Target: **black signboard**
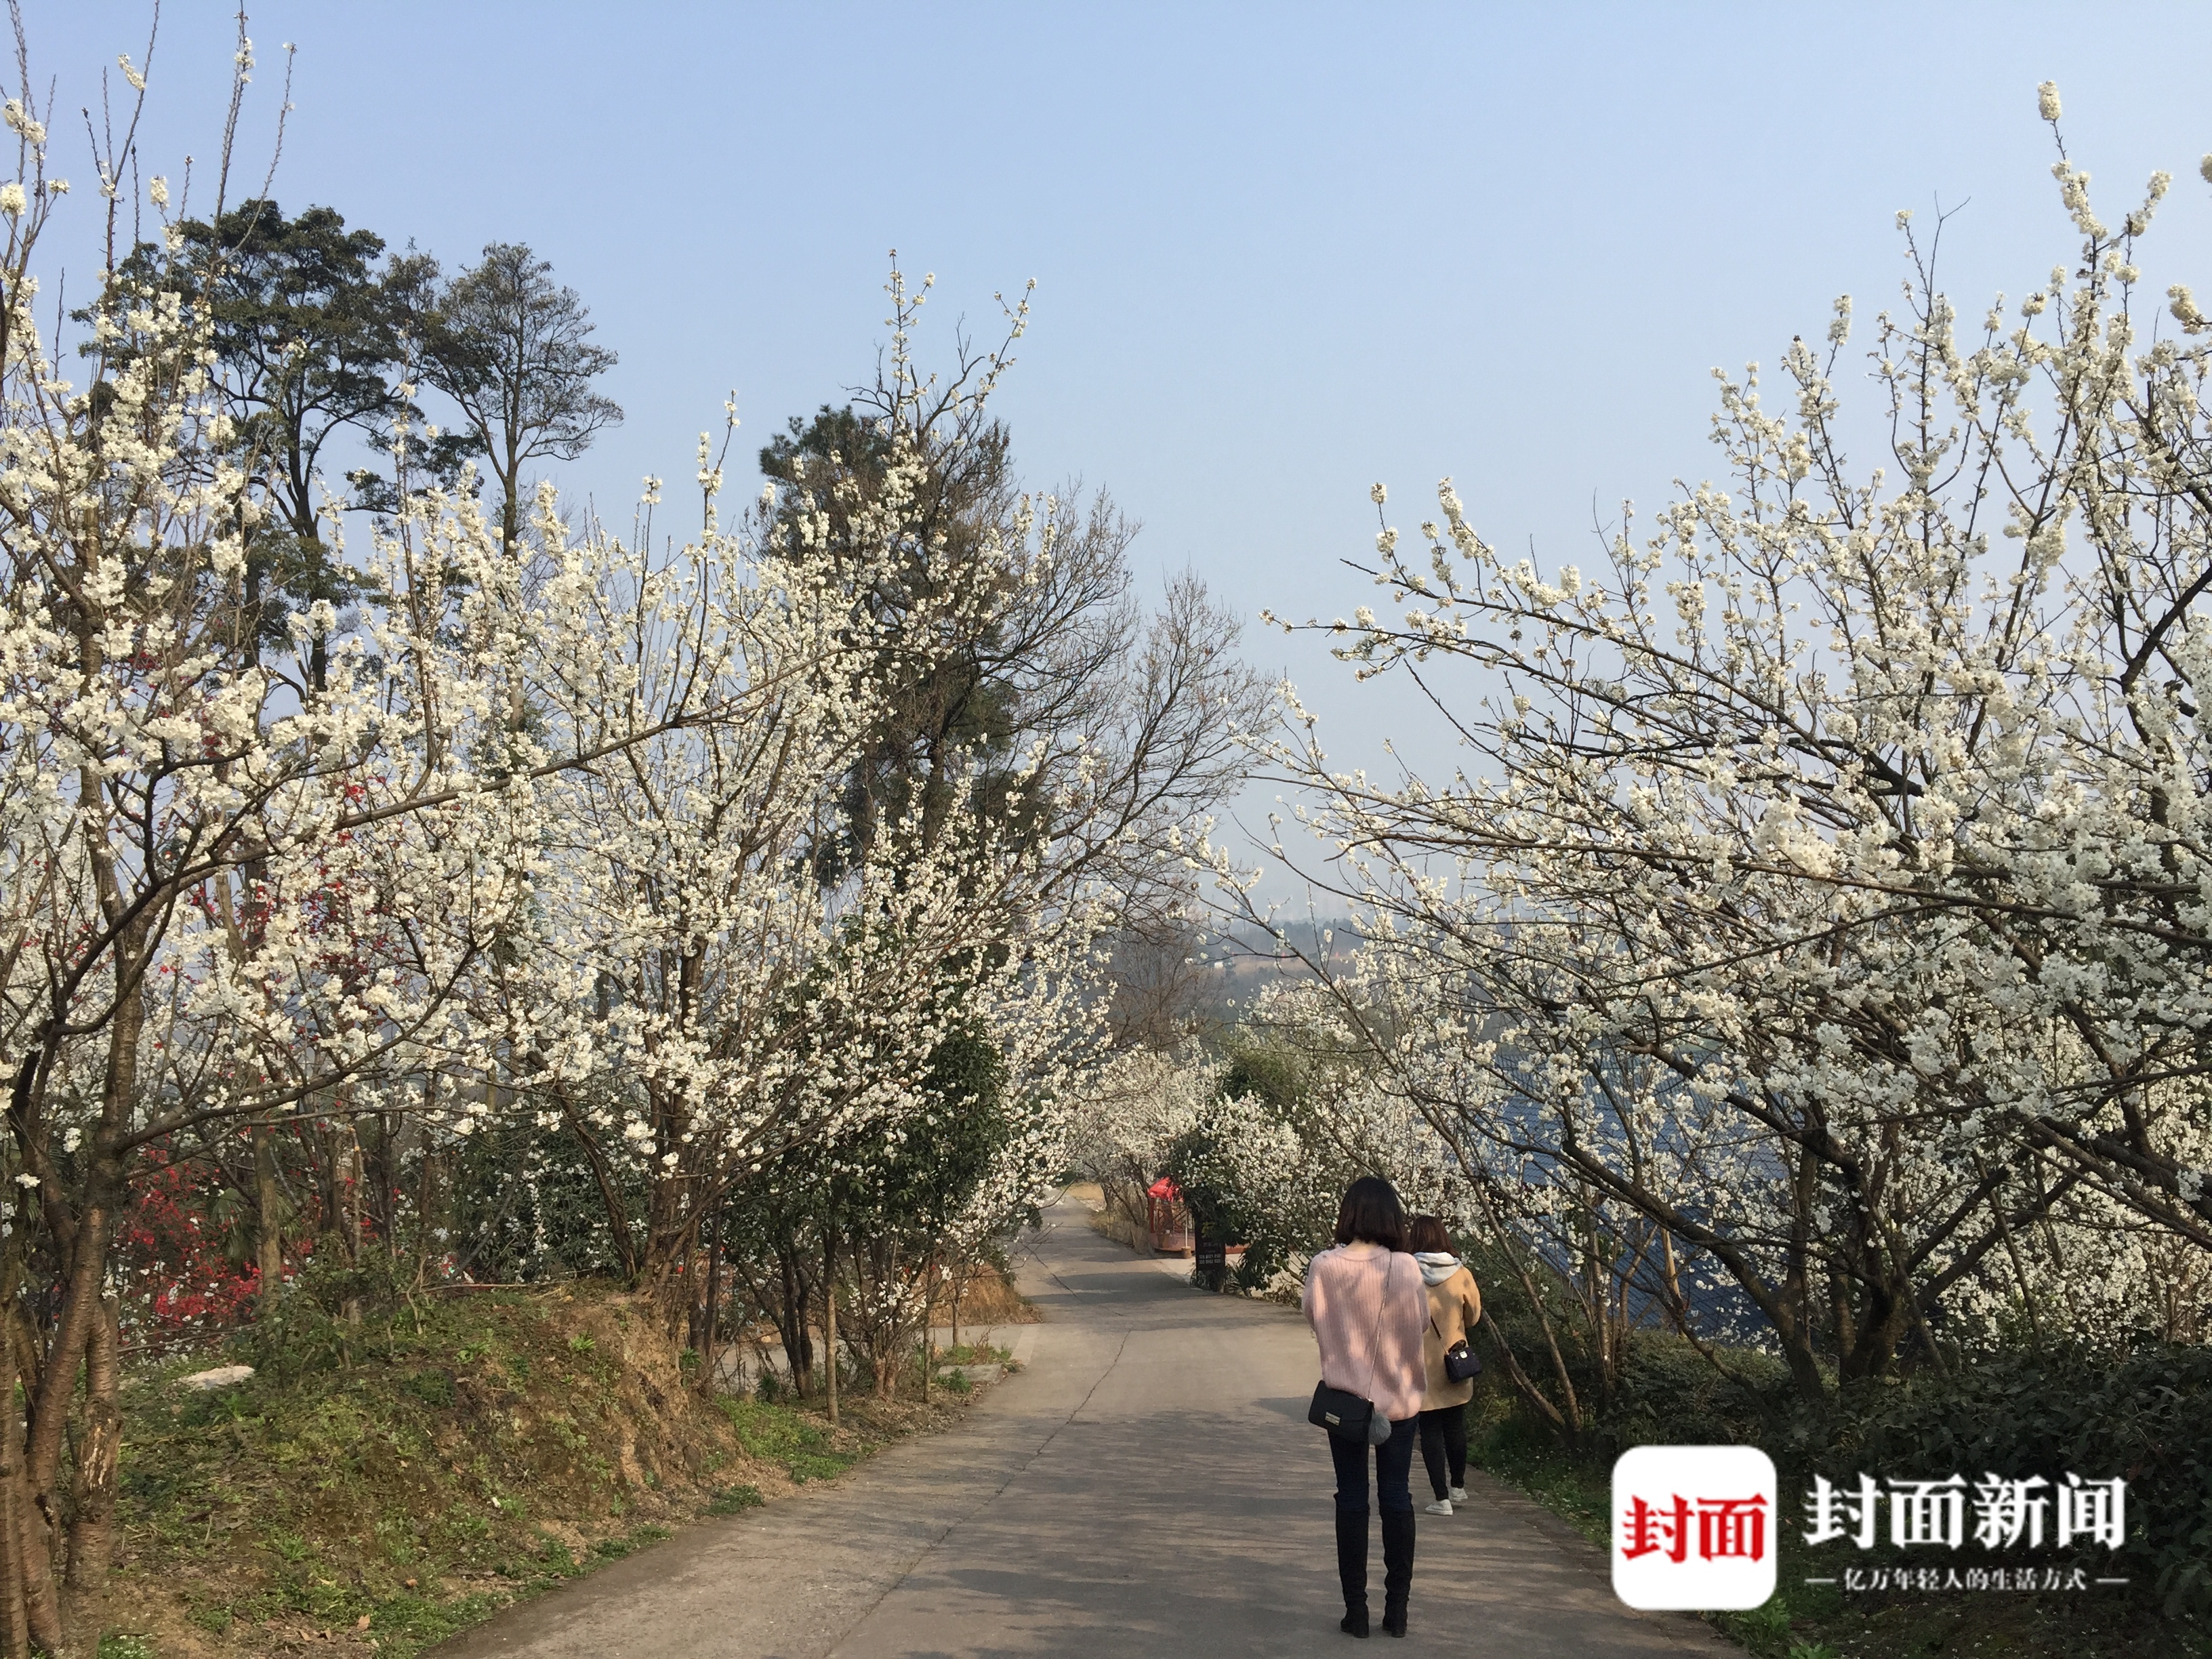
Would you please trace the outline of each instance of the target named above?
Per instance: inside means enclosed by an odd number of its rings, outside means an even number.
[[[1198,1270],[1218,1272],[1224,1270],[1226,1260],[1224,1242],[1200,1237],[1195,1243],[1195,1266]]]

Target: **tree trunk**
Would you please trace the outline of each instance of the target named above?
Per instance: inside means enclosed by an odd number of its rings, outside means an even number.
[[[426,1143],[418,1169],[415,1240],[416,1282],[418,1288],[427,1284],[434,1253],[444,1253],[438,1240],[447,1227],[445,1200],[447,1186],[442,1177],[444,1155],[434,1146]]]
[[[83,1208],[76,1218],[53,1337],[32,1404],[27,1445],[27,1474],[39,1503],[51,1523],[59,1512],[52,1496],[61,1462],[70,1404],[95,1325],[106,1316],[104,1290],[111,1234],[123,1196],[121,1172],[107,1139],[110,1132],[104,1125],[97,1136]],[[137,1024],[129,1013],[137,999],[128,999],[115,1018],[115,1041],[119,1044],[125,1027]],[[121,1068],[111,1064],[110,1089],[128,1088],[116,1075]],[[129,1045],[135,1054],[135,1029]]]
[[[94,1654],[106,1625],[108,1582],[112,1564],[122,1430],[119,1395],[119,1309],[116,1297],[104,1297],[87,1347],[83,1419],[77,1438],[74,1513],[69,1533],[64,1623],[70,1639],[81,1652]]]
[[[0,1649],[7,1659],[28,1659],[31,1638],[30,1612],[32,1580],[27,1559],[25,1533],[29,1508],[22,1479],[22,1421],[17,1402],[18,1377],[13,1329],[0,1330]],[[0,1315],[12,1326],[14,1263],[9,1263],[7,1301],[0,1306]]]
[[[700,1394],[712,1399],[717,1384],[720,1348],[717,1328],[720,1282],[723,1207],[718,1207],[711,1226],[706,1284],[705,1340],[702,1346],[703,1358],[701,1369]]]
[[[21,1483],[27,1502],[23,1520],[23,1613],[33,1644],[64,1659],[96,1659],[104,1619],[120,1442],[120,1382],[117,1304],[106,1291],[112,1240],[129,1194],[120,1146],[136,1110],[138,1058],[146,1008],[138,977],[145,964],[146,925],[136,921],[121,927],[113,950],[118,994],[109,1025],[99,1124],[93,1133],[80,1209],[53,1231],[63,1249],[64,1269],[51,1341],[28,1395]],[[81,1373],[87,1387],[76,1446],[80,1524],[73,1526],[66,1598],[58,1594],[53,1569],[63,1505],[58,1491],[65,1440]],[[98,870],[104,904],[115,908],[112,869]],[[9,1293],[0,1314],[14,1319],[13,1270],[0,1277]]]
[[[783,1339],[787,1367],[793,1391],[801,1399],[809,1395],[814,1363],[807,1314],[811,1297],[798,1260],[795,1244],[788,1244],[778,1253],[778,1264],[784,1292],[778,1322]]]
[[[1559,1346],[1557,1332],[1537,1281],[1518,1243],[1482,1187],[1474,1188],[1490,1224],[1490,1233],[1517,1277],[1545,1342],[1559,1399],[1557,1406],[1545,1397],[1506,1345],[1502,1330],[1492,1321],[1492,1334],[1506,1362],[1508,1375],[1524,1398],[1538,1407],[1567,1445],[1579,1446],[1583,1435],[1583,1415],[1569,1367]]]
[[[895,1399],[901,1334],[896,1322],[887,1316],[873,1320],[870,1342],[873,1388],[878,1398],[887,1401]],[[887,1241],[874,1252],[880,1259],[881,1271],[877,1274],[878,1294],[889,1297],[897,1283],[898,1267],[896,1246]],[[894,1301],[884,1304],[895,1309],[898,1304]]]
[[[824,1290],[825,1319],[824,1361],[829,1421],[834,1428],[839,1422],[839,1407],[836,1287],[834,1238],[825,1231],[824,1254],[825,1276]]]
[[[282,1191],[279,1184],[272,1127],[258,1123],[252,1127],[256,1210],[257,1307],[258,1316],[267,1319],[276,1313],[281,1300],[283,1277]]]
[[[921,1340],[922,1404],[927,1406],[930,1400],[934,1355],[932,1320],[933,1288],[939,1270],[938,1262],[933,1257],[925,1270],[922,1324]]]
[[[501,524],[502,549],[513,557],[520,541],[519,489],[520,459],[511,434],[506,445],[505,465],[501,465],[501,458],[495,453],[490,458],[501,488]]]
[[[364,1162],[356,1120],[349,1115],[342,1128],[334,1132],[340,1139],[333,1163],[333,1182],[337,1195],[343,1241],[349,1267],[358,1268],[363,1257],[362,1198]],[[357,1293],[343,1299],[343,1317],[349,1326],[362,1323],[362,1301]]]
[[[391,1255],[398,1255],[398,1151],[402,1119],[396,1112],[379,1111],[368,1118],[375,1131],[374,1154],[364,1153],[363,1192],[366,1220],[380,1248]]]
[[[115,1304],[103,1293],[112,1229],[124,1196],[122,1177],[105,1122],[97,1135],[83,1209],[76,1218],[59,1314],[32,1403],[25,1448],[23,1483],[30,1501],[24,1535],[26,1614],[34,1644],[66,1659],[97,1654],[112,1544],[112,1516],[120,1420]],[[82,1561],[70,1560],[66,1599],[58,1596],[52,1570],[62,1510],[58,1490],[65,1436],[81,1374],[88,1387],[76,1451],[81,1468],[90,1465],[91,1486],[79,1488],[100,1509],[88,1529],[72,1528],[71,1545],[86,1552]],[[132,1070],[118,1063],[118,1044],[136,1058],[137,999],[127,997],[116,1017],[108,1083],[109,1092],[129,1090]]]

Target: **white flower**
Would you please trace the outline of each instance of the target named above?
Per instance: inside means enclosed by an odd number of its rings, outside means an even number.
[[[1,111],[9,126],[21,134],[34,149],[43,147],[46,135],[43,125],[32,118],[26,106],[18,99],[9,99]]]
[[[149,186],[149,198],[154,205],[159,208],[167,206],[170,198],[167,183],[165,177],[156,175],[151,179]]]
[[[2058,90],[2054,81],[2045,81],[2038,88],[2039,118],[2048,122],[2057,123],[2062,114]]]
[[[19,181],[10,181],[0,185],[0,210],[11,217],[20,216],[27,207],[27,199],[23,186]]]

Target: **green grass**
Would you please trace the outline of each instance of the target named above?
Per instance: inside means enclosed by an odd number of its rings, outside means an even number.
[[[1469,1456],[1476,1466],[1528,1493],[1567,1522],[1598,1548],[1609,1547],[1610,1472],[1557,1449],[1547,1438],[1528,1434],[1513,1420],[1491,1424],[1489,1433],[1470,1435]]]
[[[1011,1364],[1012,1357],[1012,1349],[987,1343],[962,1343],[938,1350],[935,1361],[940,1365]]]
[[[796,1485],[836,1477],[851,1467],[865,1453],[860,1449],[838,1450],[827,1427],[807,1413],[787,1404],[726,1395],[719,1401],[747,1456],[781,1467]]]
[[[591,1555],[601,1561],[619,1559],[650,1544],[660,1541],[672,1534],[669,1528],[650,1524],[638,1527],[622,1535],[600,1540],[592,1547]]]
[[[957,1344],[937,1351],[933,1364],[942,1370],[932,1385],[957,1397],[963,1397],[974,1392],[975,1385],[960,1367],[997,1365],[1014,1369],[1011,1348],[980,1342]]]
[[[666,1536],[666,1524],[705,1512],[739,1489],[699,1477],[733,1461],[740,1448],[720,1414],[680,1389],[672,1354],[661,1357],[634,1304],[588,1289],[540,1293],[487,1293],[432,1300],[327,1340],[315,1329],[281,1334],[246,1357],[261,1369],[241,1386],[203,1394],[177,1391],[170,1373],[205,1365],[205,1357],[134,1379],[126,1389],[118,1608],[161,1598],[228,1654],[263,1651],[253,1628],[273,1621],[374,1639],[380,1657],[403,1659],[479,1621],[495,1609]],[[794,1412],[757,1425],[814,1479],[853,1461],[816,1447]],[[134,1659],[132,1637],[104,1647],[100,1659]],[[617,1362],[623,1352],[644,1356],[641,1371]]]
[[[605,1286],[575,1285],[405,1298],[382,1317],[341,1324],[302,1295],[231,1356],[258,1367],[245,1383],[207,1393],[179,1390],[176,1376],[214,1363],[209,1353],[133,1376],[126,1384],[116,1608],[132,1630],[104,1644],[98,1659],[150,1659],[187,1626],[212,1659],[248,1659],[312,1636],[360,1658],[407,1659],[515,1601],[650,1545],[681,1522],[757,1509],[771,1492],[836,1478],[884,1443],[947,1422],[950,1405],[848,1396],[842,1426],[833,1430],[808,1401],[705,1397],[644,1305]],[[959,1352],[965,1363],[990,1363],[1005,1351],[971,1344]]]

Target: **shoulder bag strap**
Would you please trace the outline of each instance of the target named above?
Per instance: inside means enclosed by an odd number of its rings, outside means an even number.
[[[1379,1358],[1379,1334],[1387,1300],[1391,1269],[1394,1265],[1395,1252],[1389,1252],[1386,1246],[1386,1263],[1382,1290],[1378,1297],[1378,1308],[1375,1328],[1370,1339],[1370,1376],[1365,1395],[1372,1404],[1372,1384],[1376,1364]]]

